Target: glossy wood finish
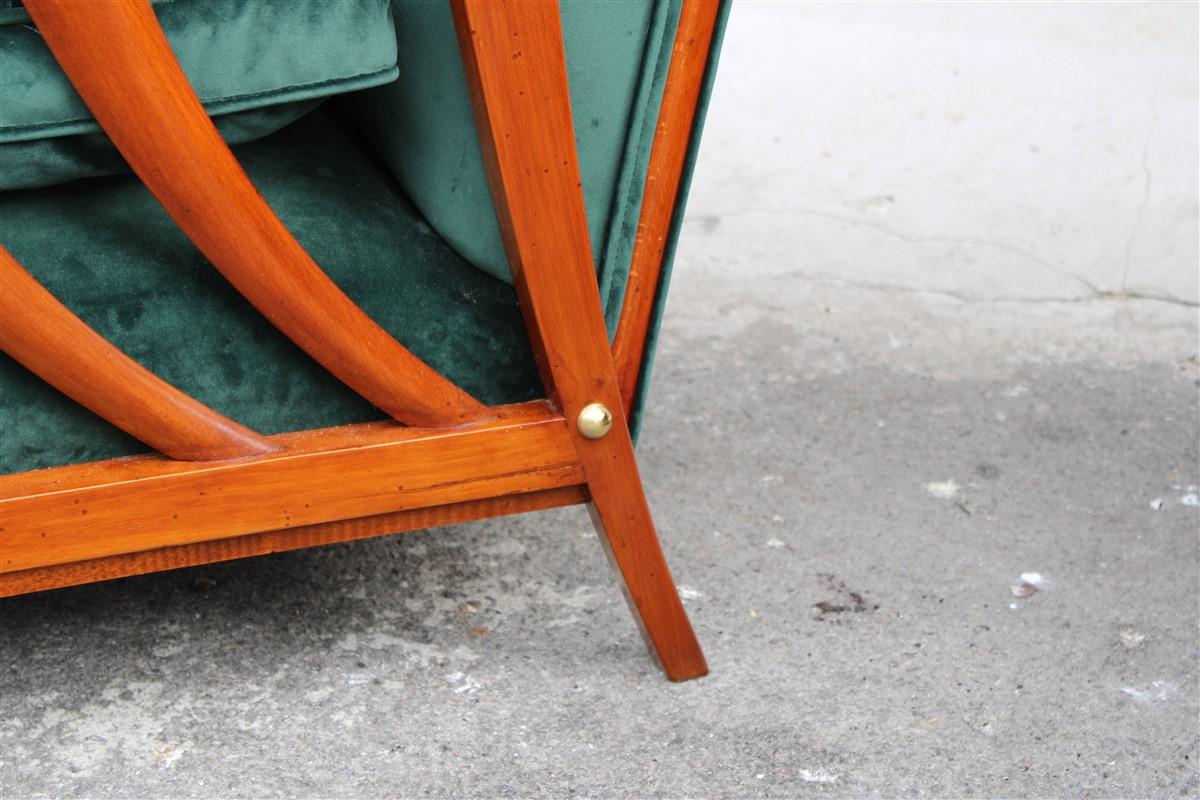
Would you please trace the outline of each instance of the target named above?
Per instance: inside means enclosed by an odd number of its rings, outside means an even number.
[[[297,527],[150,550],[0,574],[0,597],[4,597],[86,583],[274,553],[448,525],[454,525],[482,519],[582,503],[587,501],[586,487],[578,485],[396,512],[342,521]]]
[[[706,70],[719,9],[718,0],[684,0],[653,143],[632,259],[617,331],[613,343],[613,353],[623,405],[626,412],[630,411],[641,372],[650,323],[659,289],[661,270],[688,149],[692,140],[696,109]]]
[[[502,2],[498,0],[452,0],[455,22],[500,225],[530,337],[550,397],[562,408],[592,497],[593,516],[652,649],[673,681],[704,675],[708,669],[663,556],[644,495],[623,410],[602,313],[590,246],[569,100],[559,12],[555,2]],[[608,435],[595,441],[581,436],[573,423],[583,406],[597,401],[612,410],[616,422]]]
[[[361,311],[310,258],[254,188],[212,124],[178,64],[147,0],[109,0],[100,3],[65,0],[27,0],[26,6],[46,42],[81,97],[132,168],[199,249],[260,312],[329,371],[394,418],[415,426],[457,424],[487,416],[487,409],[413,355]]]
[[[0,349],[47,382],[109,422],[169,457],[186,460],[234,459],[262,455],[279,449],[267,439],[205,406],[165,382],[122,353],[54,298],[4,247],[0,246]]]
[[[9,572],[207,540],[581,484],[583,477],[565,421],[541,402],[499,409],[500,419],[454,429],[420,430],[389,423],[371,423],[270,437],[283,451],[259,459],[186,464],[155,457],[130,458],[0,477],[0,572]]]

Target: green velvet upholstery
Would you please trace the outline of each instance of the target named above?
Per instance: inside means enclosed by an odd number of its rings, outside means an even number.
[[[672,275],[672,269],[684,218],[689,191],[699,152],[706,115],[715,81],[723,39],[732,5],[732,0],[720,0],[709,57],[702,83],[671,224],[666,239],[659,282],[646,339],[641,370],[629,414],[629,424],[635,444],[643,422],[658,341]],[[628,261],[626,261],[626,279],[628,274]]]
[[[385,83],[396,78],[396,41],[387,0],[159,0],[155,13],[195,90],[228,142],[239,143],[262,137],[299,118],[325,97]],[[0,23],[0,189],[44,186],[88,176],[112,174],[125,168],[52,56],[38,32],[26,19],[22,8],[1,9]]]
[[[204,259],[133,176],[118,176],[59,187],[0,193],[0,240],[36,278],[87,323],[146,367],[211,407],[265,434],[381,419],[383,414],[326,373],[253,310]],[[236,153],[262,194],[297,238],[347,294],[410,349],[476,397],[490,403],[515,402],[539,396],[541,390],[512,287],[473,268],[428,227],[362,138],[329,110],[322,108],[271,137],[238,148]],[[146,448],[82,409],[0,355],[0,473],[144,452]]]
[[[560,6],[568,73],[590,235],[609,318],[610,331],[614,331],[635,235],[641,194],[658,108],[680,9],[680,1],[650,3],[643,0],[562,0]],[[435,230],[472,263],[500,279],[511,281],[476,135],[472,111],[448,3],[401,0],[395,4],[400,76],[395,82],[354,96],[353,111],[404,187]]]
[[[421,96],[419,80],[338,99],[267,137],[234,149],[252,179],[291,231],[338,284],[387,330],[438,370],[486,403],[507,403],[543,396],[513,291],[507,277],[453,34],[441,4],[397,0],[403,75],[417,69],[434,93]],[[103,335],[149,369],[220,412],[267,434],[380,419],[384,415],[322,370],[256,313],[198,253],[136,179],[126,175],[0,194],[0,240],[46,287]],[[678,14],[678,4],[588,3],[566,0],[563,13],[572,96],[589,216],[607,321],[613,330],[625,284],[650,148]],[[145,447],[81,408],[0,354],[0,474],[145,452]],[[685,191],[670,236],[652,332],[657,330]],[[630,419],[635,431],[640,422],[649,364],[649,353]],[[72,137],[103,153],[102,133]],[[406,24],[440,39],[412,41],[404,33]],[[695,158],[695,138],[688,157],[685,186]],[[427,113],[410,107],[418,100],[435,108]],[[705,82],[704,102],[711,87],[714,59]]]

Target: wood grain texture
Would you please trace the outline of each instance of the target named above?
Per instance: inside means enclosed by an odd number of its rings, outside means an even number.
[[[629,413],[641,373],[647,338],[659,287],[664,254],[671,228],[687,154],[692,138],[697,104],[707,66],[719,8],[718,0],[684,0],[653,142],[632,259],[619,322],[612,346],[623,408]]]
[[[108,0],[104,2],[74,2],[70,0],[29,0],[25,4],[45,41],[83,100],[135,172],[204,255],[269,320],[335,376],[396,419],[412,425],[449,425],[484,418],[489,410],[418,359],[369,318],[316,265],[257,192],[213,126],[179,66],[147,0]]]
[[[681,680],[706,674],[707,666],[663,556],[644,495],[622,405],[604,323],[590,245],[572,123],[559,12],[556,2],[507,2],[499,0],[452,0],[455,21],[501,231],[534,351],[551,399],[562,408],[591,494],[594,517],[648,641],[670,679]],[[582,407],[597,401],[612,410],[616,422],[607,437],[591,441],[580,435],[574,423]]]
[[[371,516],[350,520],[319,524],[155,549],[53,566],[0,574],[0,597],[4,597],[92,582],[262,555],[448,525],[454,525],[481,519],[583,503],[588,500],[584,485],[558,488]]]
[[[173,461],[162,457],[147,455],[88,462],[48,469],[0,475],[0,500],[122,483],[134,483],[146,479],[188,474],[208,467]],[[405,428],[388,421],[373,422],[299,431],[269,436],[268,440],[293,454],[311,454],[347,448],[368,448],[439,436],[446,432],[440,429]],[[480,431],[501,428],[508,429],[562,419],[546,400],[525,403],[496,407],[492,419],[473,424],[469,430]]]
[[[0,245],[0,349],[60,391],[114,425],[169,457],[185,460],[210,460],[252,457],[276,451],[279,447],[251,430],[219,414],[166,383],[121,352],[61,304]]]
[[[0,572],[10,572],[228,537],[582,484],[583,477],[566,423],[542,402],[499,409],[502,418],[455,429],[414,429],[392,424],[369,424],[270,437],[283,451],[254,460],[182,463],[154,457],[139,457],[0,477]]]

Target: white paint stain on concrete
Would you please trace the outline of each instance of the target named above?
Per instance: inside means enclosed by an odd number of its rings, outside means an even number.
[[[677,590],[680,597],[683,601],[694,600],[705,597],[703,593],[696,589],[685,585],[678,585]]]
[[[1131,626],[1128,626],[1121,629],[1118,634],[1119,641],[1124,648],[1130,650],[1139,649],[1144,644],[1146,637],[1145,633]]]
[[[1129,696],[1136,702],[1146,704],[1166,701],[1178,692],[1178,686],[1168,681],[1162,680],[1155,680],[1148,685],[1122,687],[1120,691]]]
[[[785,543],[781,540],[777,538],[772,538],[767,540],[766,545],[767,547],[777,549],[781,549],[785,547]]]
[[[1033,571],[1028,571],[1020,574],[1018,581],[1010,586],[1012,596],[1021,600],[1030,599],[1045,587],[1046,581],[1042,573]],[[1014,602],[1009,608],[1015,608],[1020,607]]]
[[[455,694],[472,694],[482,688],[481,684],[468,674],[457,671],[446,675],[445,678],[451,685]]]
[[[1178,498],[1179,505],[1190,507],[1200,507],[1200,487],[1194,486],[1172,485],[1172,490],[1184,492]],[[1168,501],[1164,498],[1160,497],[1150,501],[1150,506],[1153,510],[1157,511],[1161,510],[1168,505]]]
[[[956,496],[961,488],[952,478],[945,481],[925,483],[925,490],[932,496],[941,499],[951,499]]]
[[[823,784],[834,784],[839,782],[840,776],[828,770],[820,768],[806,769],[801,768],[797,773],[801,780],[808,783]]]

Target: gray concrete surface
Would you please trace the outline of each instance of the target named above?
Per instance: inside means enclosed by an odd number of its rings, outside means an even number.
[[[775,269],[802,268],[814,278],[937,290],[968,299],[1084,299],[1097,296],[1143,295],[1196,302],[1200,299],[1198,256],[1197,38],[1200,25],[1196,3],[745,3],[731,14],[727,51],[706,137],[707,156],[691,207],[697,213],[722,215],[742,249],[768,256]]]
[[[748,90],[769,43],[819,19],[827,35],[808,37],[817,49],[859,41],[855,11],[745,6],[738,10],[663,337],[640,458],[667,552],[713,669],[705,680],[669,685],[646,655],[582,509],[571,509],[17,598],[0,604],[0,790],[4,797],[462,797],[585,795],[607,797],[1200,797],[1200,548],[1197,311],[1189,296],[1195,275],[1195,218],[1142,221],[1127,293],[1089,271],[1098,258],[1110,277],[1120,271],[1143,193],[1137,157],[1117,203],[1080,204],[1070,185],[1045,184],[1033,196],[1109,236],[1081,254],[1085,233],[1037,234],[1046,212],[996,188],[972,201],[938,199],[955,184],[929,164],[889,183],[889,158],[866,158],[840,177],[824,174],[853,130],[806,131],[809,112]],[[959,51],[888,14],[871,35],[876,58],[911,53],[915,35],[929,58]],[[1089,7],[1099,21],[1166,13],[1194,23],[1195,7]],[[912,76],[884,69],[874,92],[906,92]],[[871,118],[882,144],[912,120]],[[984,146],[971,163],[980,180],[998,181]],[[1195,92],[1190,125],[1171,132],[1195,152]],[[1195,208],[1194,183],[1161,203]],[[887,224],[863,197],[892,197]],[[1195,80],[1194,25],[1189,76],[1163,71],[1162,82]],[[1007,214],[1029,228],[987,227]],[[993,245],[947,244],[977,239],[981,225]],[[948,30],[969,29],[959,8]]]

